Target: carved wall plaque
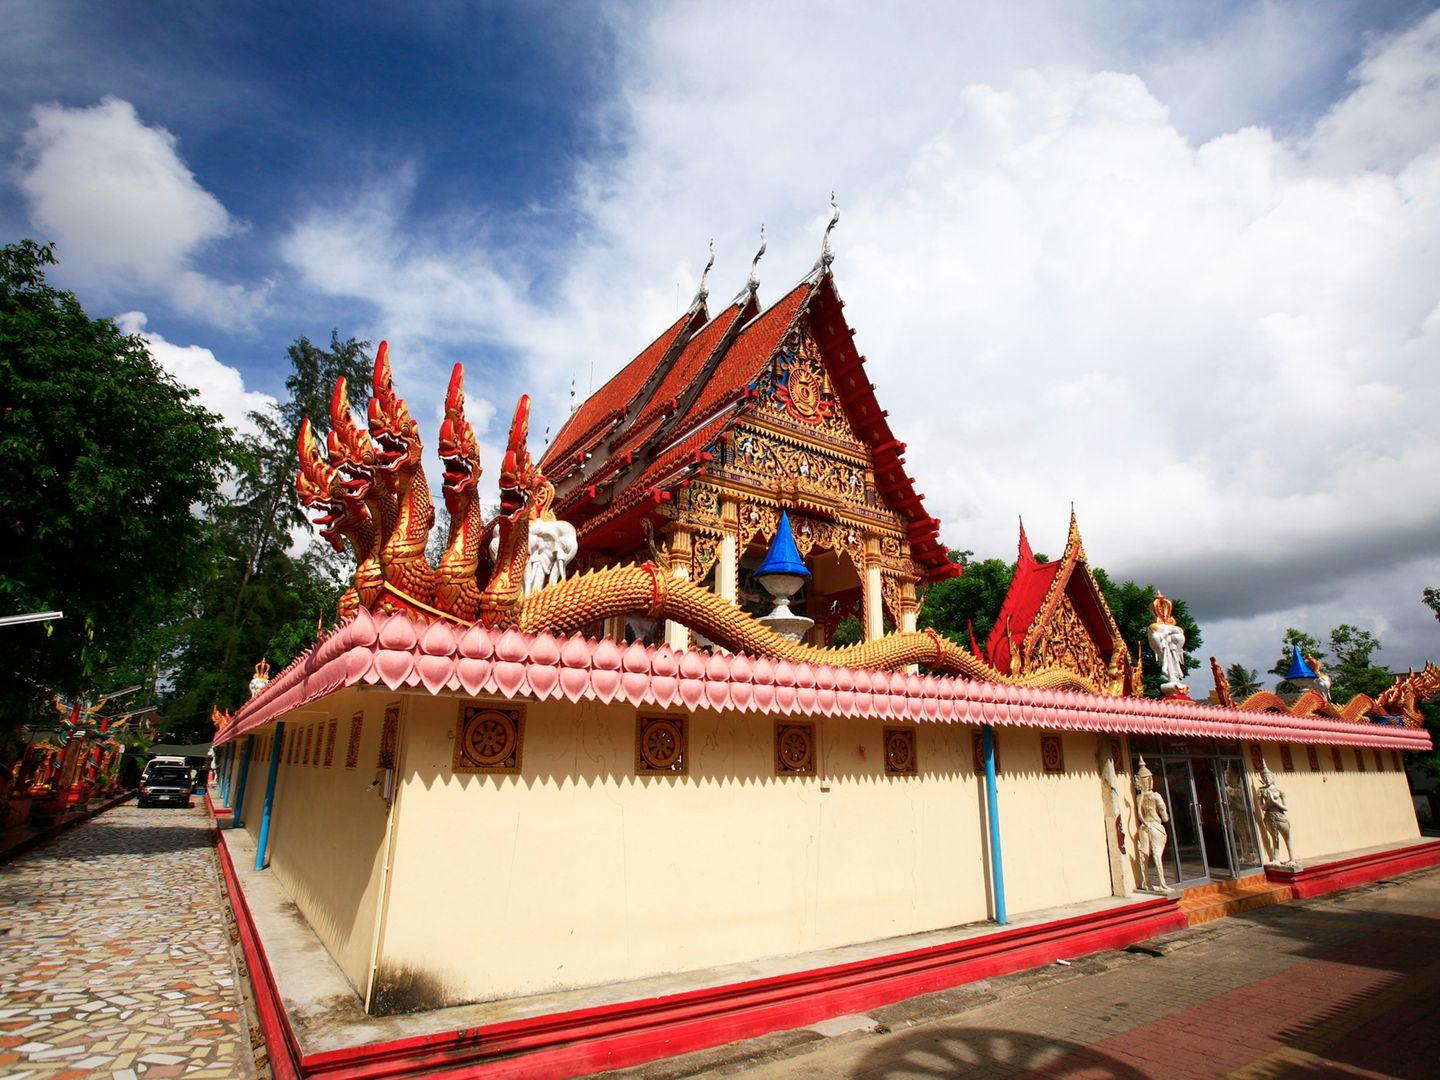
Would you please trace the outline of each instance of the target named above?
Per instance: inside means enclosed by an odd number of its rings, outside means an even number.
[[[775,769],[777,775],[814,776],[816,769],[815,724],[806,722],[787,722],[775,724]]]
[[[327,768],[332,767],[338,732],[338,718],[330,718],[327,726],[325,751],[323,764]]]
[[[1334,771],[1339,773],[1344,771],[1343,760],[1341,750],[1338,746],[1331,746],[1331,753]]]
[[[363,711],[357,711],[352,717],[346,751],[345,768],[354,769],[358,766],[359,754],[364,715]]]
[[[974,765],[977,776],[983,777],[985,773],[984,736],[982,731],[978,730],[972,732],[974,757]],[[993,736],[994,740],[995,769],[998,776],[1001,769],[1000,732],[995,731]]]
[[[675,715],[647,716],[641,713],[637,717],[635,767],[637,775],[684,775],[688,773],[687,723],[685,716]]]
[[[1354,747],[1354,753],[1357,771],[1363,774],[1366,770],[1366,766],[1362,748],[1358,747]]]
[[[397,702],[386,705],[381,740],[377,758],[377,769],[394,768],[397,743],[400,706]]]
[[[512,774],[520,771],[523,730],[523,713],[519,707],[500,707],[461,703],[451,769],[458,774]]]
[[[1280,755],[1283,772],[1294,772],[1294,763],[1291,748],[1288,743],[1280,743]]]
[[[1309,767],[1311,772],[1320,772],[1320,763],[1317,748],[1313,745],[1307,745],[1306,748]]]
[[[917,733],[915,727],[893,726],[884,726],[883,731],[884,755],[885,772],[890,775],[899,775],[912,776],[918,773]]]
[[[1041,735],[1041,756],[1044,772],[1048,774],[1059,774],[1064,772],[1063,742],[1059,735]]]

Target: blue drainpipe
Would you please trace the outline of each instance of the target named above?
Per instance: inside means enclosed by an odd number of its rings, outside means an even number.
[[[985,770],[985,777],[989,846],[994,897],[995,922],[1001,926],[1008,922],[1005,897],[996,778],[994,729],[991,725],[985,723],[982,727]]]
[[[257,844],[255,870],[265,869],[274,795],[283,742],[284,722],[277,722],[270,759],[260,828]]]
[[[232,815],[232,829],[242,826],[242,813],[250,763],[254,748],[254,735],[246,736],[245,748],[240,760],[239,772],[235,790],[235,798]]]
[[[229,807],[228,796],[230,769],[233,745],[222,746],[218,768],[219,774],[218,792],[222,806]]]

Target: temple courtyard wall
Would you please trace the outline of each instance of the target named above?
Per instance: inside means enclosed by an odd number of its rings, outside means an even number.
[[[470,698],[347,688],[287,716],[268,845],[270,868],[372,1013],[389,1013],[532,994],[807,952],[987,920],[993,911],[983,774],[977,772],[978,727],[946,723],[914,724],[915,775],[887,774],[883,736],[897,724],[872,718],[814,717],[815,775],[776,775],[776,726],[794,721],[759,713],[643,709],[623,703],[491,701],[521,717],[518,763],[510,773],[456,771],[456,745]],[[1012,917],[1134,889],[1134,794],[1127,775],[1119,779],[1128,852],[1117,864],[1113,818],[1106,818],[1100,763],[1118,741],[1126,774],[1136,767],[1123,736],[997,727],[997,784],[1006,901]],[[1416,838],[1418,831],[1406,784],[1390,750],[1364,749],[1366,772],[1357,771],[1354,747],[1344,747],[1338,772],[1328,746],[1318,748],[1319,771],[1311,773],[1304,745],[1291,744],[1293,770],[1284,770],[1278,744],[1258,744],[1289,800],[1296,856],[1302,859]],[[685,774],[641,775],[637,768],[637,718],[662,713],[685,722]],[[257,748],[240,813],[243,828],[258,837],[273,723],[254,733]],[[1061,767],[1047,770],[1041,739],[1061,742]],[[386,810],[385,753],[396,763],[393,802]],[[392,716],[393,748],[384,748],[387,712]]]

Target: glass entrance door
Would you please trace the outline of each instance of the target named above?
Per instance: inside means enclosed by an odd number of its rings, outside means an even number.
[[[1192,777],[1191,762],[1184,758],[1164,760],[1164,775],[1166,786],[1166,797],[1170,815],[1171,849],[1170,866],[1175,873],[1177,883],[1207,878],[1209,874],[1194,781]]]
[[[1190,762],[1195,787],[1200,829],[1208,864],[1209,876],[1231,876],[1234,871],[1227,831],[1220,776],[1213,758],[1193,758]]]
[[[1223,794],[1222,805],[1226,826],[1226,834],[1230,841],[1231,866],[1236,873],[1258,868],[1263,864],[1257,840],[1253,817],[1250,807],[1249,787],[1246,782],[1243,761],[1239,758],[1218,758],[1215,763],[1220,772]]]

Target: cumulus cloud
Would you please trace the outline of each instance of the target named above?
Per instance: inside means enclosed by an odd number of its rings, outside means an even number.
[[[220,361],[210,349],[197,345],[178,345],[168,341],[162,335],[147,330],[148,318],[144,312],[130,311],[117,316],[114,321],[125,334],[140,334],[154,358],[165,370],[183,384],[199,391],[199,404],[222,417],[228,425],[241,434],[257,434],[257,429],[248,416],[252,412],[263,412],[279,405],[275,398],[264,392],[246,389],[243,376],[237,369]]]
[[[181,310],[226,326],[246,325],[263,306],[263,291],[218,281],[195,268],[198,258],[206,246],[233,234],[241,227],[213,195],[202,187],[181,158],[175,136],[162,127],[147,126],[129,102],[109,96],[91,108],[67,108],[53,103],[32,109],[33,126],[23,136],[18,181],[34,225],[58,243],[64,277],[113,296],[120,290],[119,281],[161,295]]]
[[[1042,550],[1061,546],[1069,500],[1077,502],[1089,552],[1101,565],[1184,596],[1207,625],[1207,651],[1259,663],[1287,620],[1321,632],[1342,619],[1386,630],[1392,661],[1408,664],[1435,646],[1417,599],[1440,529],[1440,440],[1433,431],[1440,324],[1440,13],[1369,49],[1338,102],[1294,131],[1241,121],[1197,137],[1135,65],[1118,67],[1088,21],[1045,17],[1045,6],[894,18],[887,7],[857,6],[840,19],[788,4],[716,21],[708,10],[680,6],[623,16],[621,82],[601,122],[613,148],[577,169],[574,208],[588,230],[558,261],[505,265],[482,228],[415,239],[376,259],[350,246],[356,236],[397,238],[407,196],[402,189],[348,210],[318,212],[298,228],[286,250],[313,287],[373,302],[383,322],[439,341],[472,333],[504,345],[556,420],[570,377],[599,382],[645,344],[690,293],[712,230],[720,243],[713,293],[741,284],[760,220],[770,227],[763,293],[773,298],[813,264],[833,185],[843,200],[836,273],[861,350],[947,542],[985,554],[1012,552],[1017,512]],[[1272,29],[1266,49],[1304,46],[1309,27]],[[1244,101],[1230,93],[1224,114],[1242,116]]]

